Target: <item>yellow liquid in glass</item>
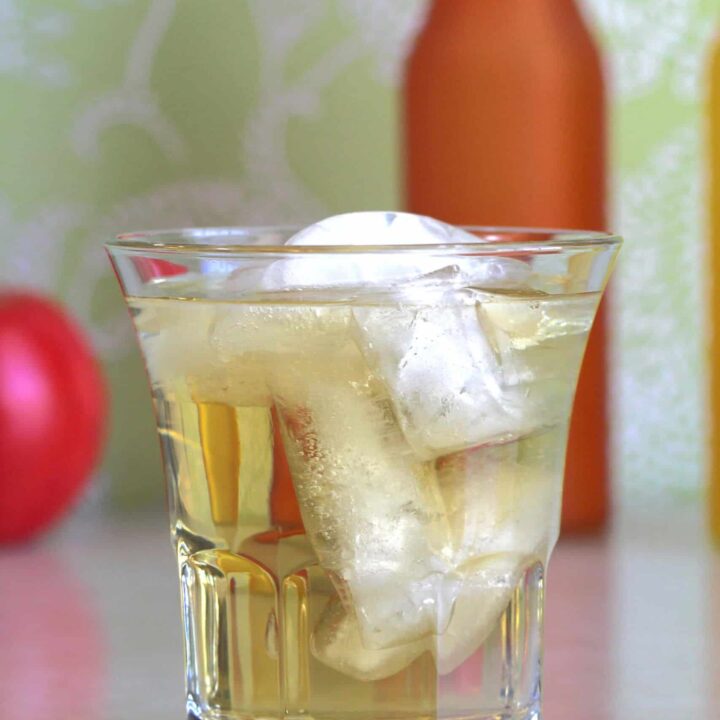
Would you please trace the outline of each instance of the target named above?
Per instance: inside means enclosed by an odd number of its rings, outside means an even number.
[[[465,718],[525,717],[534,712],[539,690],[542,565],[557,535],[566,425],[575,376],[598,299],[597,295],[478,295],[478,301],[434,306],[249,303],[158,298],[130,299],[148,365],[163,450],[182,593],[189,715],[204,720],[286,719],[347,720]],[[442,332],[462,318],[462,337],[491,338],[484,358],[504,357],[504,382],[539,412],[533,432],[468,447],[479,430],[476,422],[445,423],[444,415],[427,415],[423,423],[390,396],[396,365],[382,365],[394,346],[386,339],[385,355],[361,345],[360,329],[378,317],[401,328]],[[427,342],[400,364],[403,371],[430,366],[434,349]],[[439,370],[444,384],[464,355],[449,340]],[[448,445],[465,444],[464,449],[427,449],[424,429],[430,421]],[[422,393],[412,399],[421,410],[432,396],[432,375],[423,375]],[[467,382],[482,378],[480,367]]]

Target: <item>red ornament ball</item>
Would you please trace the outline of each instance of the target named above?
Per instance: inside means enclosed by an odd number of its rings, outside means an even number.
[[[69,508],[89,479],[99,457],[104,438],[107,401],[102,373],[88,341],[79,327],[57,303],[31,292],[0,290],[0,543],[23,540],[37,534],[58,519]]]

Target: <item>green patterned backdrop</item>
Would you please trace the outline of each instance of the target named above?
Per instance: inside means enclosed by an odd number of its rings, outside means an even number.
[[[124,506],[148,501],[161,495],[160,468],[147,390],[126,315],[101,247],[104,238],[125,229],[205,224],[303,222],[344,210],[397,206],[401,202],[397,118],[398,88],[404,55],[427,10],[422,0],[0,0],[0,281],[35,286],[62,297],[88,327],[105,362],[114,393],[112,438],[95,494]],[[615,224],[628,238],[615,283],[615,349],[616,465],[622,503],[636,505],[695,492],[702,486],[704,413],[703,343],[702,82],[704,61],[718,3],[713,0],[586,0],[587,12],[609,49],[615,98],[614,189]]]

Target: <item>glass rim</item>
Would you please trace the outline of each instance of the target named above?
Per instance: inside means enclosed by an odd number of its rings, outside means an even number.
[[[478,235],[478,242],[426,244],[303,245],[248,244],[241,242],[201,242],[208,239],[248,240],[264,235],[281,234],[293,234],[307,226],[293,225],[239,226],[194,227],[125,232],[106,242],[105,246],[109,251],[137,255],[149,254],[188,255],[204,257],[256,255],[260,256],[349,255],[414,253],[467,254],[469,252],[480,255],[511,251],[515,253],[541,253],[560,252],[564,250],[610,247],[623,243],[621,236],[603,231],[514,226],[458,225],[459,229]],[[518,235],[524,236],[522,240],[509,239]]]

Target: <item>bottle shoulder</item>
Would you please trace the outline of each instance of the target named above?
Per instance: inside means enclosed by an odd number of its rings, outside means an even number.
[[[533,13],[523,12],[529,5],[517,0],[502,0],[508,5],[501,11],[494,8],[495,0],[485,0],[474,5],[477,9],[462,12],[459,5],[451,12],[431,12],[427,22],[417,37],[408,64],[433,62],[447,66],[473,65],[477,67],[499,65],[510,71],[515,67],[554,68],[571,63],[592,66],[601,64],[601,51],[590,29],[575,8],[570,14],[537,11]],[[517,5],[519,10],[506,9]]]

